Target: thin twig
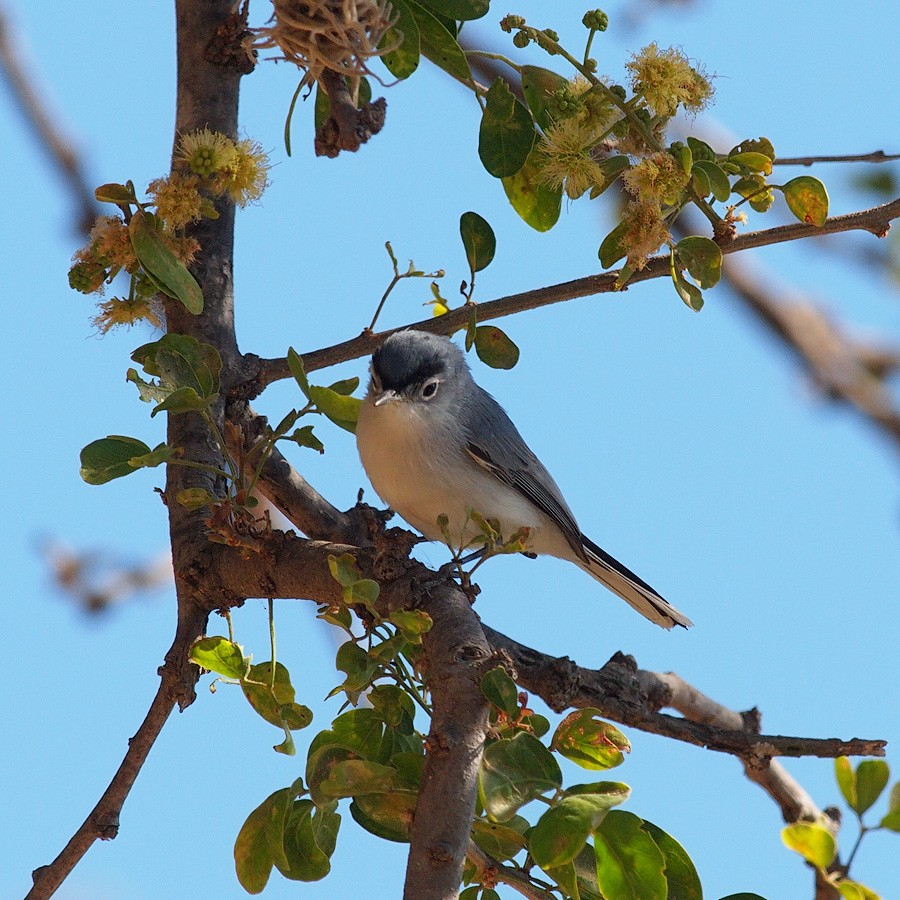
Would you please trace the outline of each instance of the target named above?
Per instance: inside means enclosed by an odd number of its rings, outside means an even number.
[[[882,149],[868,153],[839,155],[826,155],[791,157],[778,157],[773,160],[773,164],[778,165],[809,166],[818,163],[846,163],[851,162],[880,163],[900,160],[900,154],[886,154]]]
[[[886,742],[882,740],[795,737],[758,734],[752,721],[752,714],[744,714],[744,729],[722,728],[701,719],[696,721],[664,714],[657,711],[671,704],[671,686],[653,673],[640,671],[631,657],[618,653],[600,670],[583,669],[567,658],[556,658],[527,647],[487,626],[483,626],[492,646],[509,654],[517,670],[519,683],[528,690],[539,695],[555,712],[574,707],[594,707],[613,720],[649,732],[736,756],[752,767],[765,767],[773,757],[784,756],[794,757],[805,756],[832,758],[843,755],[883,756]]]
[[[880,206],[828,219],[822,227],[818,228],[799,222],[742,234],[720,248],[726,254],[801,239],[856,230],[864,230],[881,237],[887,234],[891,222],[900,215],[900,198]],[[508,296],[476,305],[478,321],[483,322],[573,299],[615,291],[619,270],[607,272]],[[357,337],[329,347],[303,354],[303,361],[307,372],[324,368],[367,355],[383,342],[388,334],[408,328],[449,335],[467,326],[471,313],[471,306],[465,306],[452,310],[444,315],[376,334],[364,333]],[[258,373],[251,381],[237,389],[241,396],[255,396],[272,382],[291,377],[286,358],[258,360]],[[628,285],[670,275],[670,260],[667,254],[651,258],[644,269],[633,274]]]
[[[22,43],[13,39],[6,10],[0,7],[0,66],[9,85],[13,96],[27,122],[35,132],[39,142],[63,176],[73,197],[78,205],[77,229],[87,235],[100,211],[100,206],[95,200],[93,191],[84,175],[81,159],[72,145],[62,134],[33,85],[34,77],[26,72],[25,64],[15,49]]]
[[[495,884],[500,883],[508,885],[529,900],[556,900],[556,895],[534,884],[525,873],[515,868],[501,864],[474,843],[470,842],[467,854],[469,861],[478,868],[479,872],[487,874],[490,882]]]

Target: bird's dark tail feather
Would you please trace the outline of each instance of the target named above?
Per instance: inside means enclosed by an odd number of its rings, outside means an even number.
[[[687,628],[693,624],[689,619],[672,606],[644,581],[582,534],[581,538],[587,557],[587,562],[582,564],[585,570],[649,620],[668,630],[677,625]]]

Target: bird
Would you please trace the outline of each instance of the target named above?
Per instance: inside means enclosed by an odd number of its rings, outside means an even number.
[[[483,530],[471,513],[496,522],[504,539],[525,528],[524,551],[531,555],[550,555],[576,564],[652,622],[664,628],[688,627],[693,623],[638,576],[584,535],[554,479],[528,446],[501,405],[474,380],[462,350],[449,338],[417,330],[402,330],[390,334],[371,356],[369,385],[361,406],[355,433],[362,466],[378,496],[429,541],[446,541],[448,535],[463,549]]]

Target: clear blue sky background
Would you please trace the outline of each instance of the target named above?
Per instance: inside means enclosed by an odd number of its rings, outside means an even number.
[[[896,676],[900,539],[896,455],[869,428],[818,400],[798,369],[723,289],[710,292],[703,313],[693,315],[663,281],[541,310],[503,324],[522,349],[521,364],[508,374],[475,365],[476,376],[500,399],[565,490],[585,531],[655,585],[697,623],[691,631],[665,634],[575,570],[553,560],[502,559],[485,568],[477,607],[484,620],[532,646],[597,667],[621,648],[649,669],[671,670],[737,710],[759,704],[771,733],[890,738],[889,758],[900,775],[900,726]],[[6,158],[2,197],[4,460],[5,684],[1,695],[0,788],[6,839],[0,852],[0,896],[24,895],[32,868],[50,862],[101,794],[147,708],[174,625],[174,598],[168,589],[89,621],[55,595],[35,548],[40,535],[52,535],[82,550],[106,548],[138,561],[165,548],[166,523],[155,470],[97,489],[78,479],[78,451],[107,433],[133,434],[155,445],[165,433],[123,378],[131,351],[147,333],[92,334],[90,302],[66,287],[66,267],[76,246],[70,200],[4,92],[0,94]],[[581,202],[566,209],[556,230],[541,236],[520,222],[476,157],[478,109],[473,99],[428,65],[407,83],[389,89],[387,129],[360,152],[331,162],[312,156],[311,103],[297,108],[293,159],[284,154],[280,130],[297,75],[285,65],[266,64],[244,83],[241,126],[273,153],[272,185],[260,205],[239,213],[236,259],[238,333],[242,349],[269,356],[325,346],[359,332],[390,277],[383,241],[424,268],[445,267],[447,296],[466,274],[457,232],[459,215],[472,208],[488,218],[498,233],[497,261],[478,278],[477,298],[487,299],[596,272],[598,242],[611,225],[610,210]],[[680,46],[718,76],[715,118],[742,137],[769,136],[781,155],[898,150],[895,3],[873,0],[852,11],[843,3],[761,0],[753,5],[706,2],[651,14],[629,27],[620,2],[608,4],[612,26],[596,47],[602,69],[619,78],[627,55],[652,40]],[[310,730],[293,761],[270,752],[278,733],[253,716],[236,690],[205,691],[187,712],[171,718],[125,808],[117,841],[95,845],[58,895],[66,900],[147,900],[158,897],[240,898],[230,856],[234,835],[253,806],[301,772]],[[91,183],[131,179],[140,187],[167,169],[174,109],[174,17],[171,4],[31,1],[8,3],[18,37],[62,123],[84,153]],[[710,898],[750,889],[772,900],[811,897],[811,874],[779,841],[779,811],[730,758],[632,731],[633,753],[615,775],[633,786],[629,809],[669,829],[693,855]],[[849,235],[822,247],[808,243],[756,251],[755,260],[864,330],[900,333],[896,291],[849,261],[842,248],[871,246],[876,239]],[[400,896],[405,849],[362,832],[347,815],[329,879],[304,886],[273,876],[266,898],[315,898]],[[332,643],[306,603],[278,605],[279,648],[321,729],[339,709],[320,700],[336,682]],[[336,506],[348,507],[366,482],[349,435],[322,427],[327,454],[295,453],[295,463]],[[875,833],[863,843],[855,874],[887,898],[900,896],[900,837]],[[580,5],[526,2],[497,8],[491,19],[516,10],[580,42]],[[839,801],[830,761],[787,763],[822,807]],[[238,639],[260,659],[266,656],[265,605],[252,600],[236,616]],[[425,282],[397,290],[382,320],[386,327],[422,318]],[[866,201],[849,190],[852,170],[834,166],[819,172],[830,187],[833,213],[850,212]],[[268,392],[258,406],[278,418],[297,396],[282,384]],[[507,51],[510,45],[486,22],[473,26]],[[363,360],[334,373],[365,375]],[[438,565],[446,554],[433,546],[423,556]],[[258,1],[252,14],[258,23],[269,11]],[[849,817],[842,843],[856,836]]]

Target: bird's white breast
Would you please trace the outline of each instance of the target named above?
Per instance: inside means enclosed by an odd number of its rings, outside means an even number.
[[[446,515],[449,520],[448,529],[455,546],[464,547],[481,529],[469,518],[469,510],[474,510],[487,518],[499,518],[503,537],[508,538],[520,527],[532,528],[532,538],[550,523],[544,515],[518,492],[481,467],[459,446],[453,444],[423,421],[419,405],[396,399],[377,407],[368,399],[362,404],[357,429],[357,439],[361,461],[376,492],[388,505],[431,540],[444,541],[438,522],[439,516]]]

